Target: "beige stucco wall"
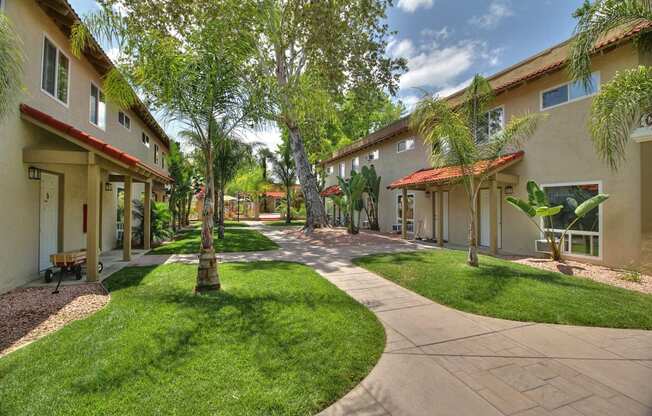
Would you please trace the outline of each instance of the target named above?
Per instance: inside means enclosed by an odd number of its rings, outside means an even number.
[[[52,21],[33,0],[7,0],[5,11],[13,22],[22,40],[26,58],[23,81],[24,91],[20,101],[74,126],[139,158],[144,162],[153,165],[154,157],[154,143],[158,143],[162,151],[167,152],[157,138],[133,112],[127,111],[131,119],[131,132],[117,123],[118,108],[109,103],[107,107],[107,126],[104,132],[89,122],[90,80],[100,84],[100,77],[86,60],[74,58],[70,52],[68,41]],[[17,109],[0,123],[0,213],[0,266],[0,293],[25,283],[37,277],[39,244],[39,202],[40,182],[28,180],[28,165],[23,163],[23,149],[30,148],[85,151],[79,147],[22,119]],[[42,164],[33,166],[64,176],[62,193],[64,198],[62,250],[72,250],[86,247],[86,236],[83,232],[83,206],[86,202],[87,180],[86,166],[53,164]],[[41,60],[44,33],[66,53],[70,60],[70,78],[68,107],[63,105],[40,90]],[[117,183],[111,192],[106,192],[102,185],[102,250],[114,249],[116,234],[117,196]],[[150,136],[151,144],[148,149],[140,142],[143,129]],[[141,195],[143,184],[136,184],[134,188],[134,196]],[[102,179],[107,181],[108,171],[102,170]]]
[[[587,127],[591,100],[589,98],[545,110],[548,118],[524,147],[525,159],[504,171],[519,176],[520,182],[513,187],[515,196],[526,197],[526,180],[533,179],[542,184],[594,181],[601,183],[603,192],[612,196],[603,206],[602,237],[603,263],[631,268],[641,262],[643,220],[651,222],[650,197],[641,195],[651,181],[648,167],[652,162],[652,151],[641,151],[644,145],[632,142],[627,148],[627,161],[618,172],[614,172],[596,156]],[[380,211],[381,229],[388,232],[396,221],[395,195],[401,191],[386,191],[385,186],[392,181],[428,166],[428,151],[420,139],[415,150],[396,155],[395,146],[396,138],[380,143],[381,159],[374,164],[383,179]],[[540,92],[568,81],[566,72],[560,71],[543,77],[497,97],[496,106],[504,105],[507,120],[514,116],[540,112]],[[503,201],[501,202],[502,222],[502,248],[505,253],[533,254],[534,242],[540,236],[537,228],[525,217]],[[468,234],[467,199],[464,189],[460,185],[451,187],[449,195],[449,241],[455,244],[466,245]],[[600,71],[602,83],[609,81],[617,71],[636,66],[640,61],[639,52],[630,44],[594,58],[594,69]],[[427,236],[430,236],[431,202],[424,192],[416,191],[416,219],[423,219]],[[335,183],[334,174],[327,179],[327,185]],[[346,159],[348,172],[352,157]],[[332,164],[337,174],[338,160]]]

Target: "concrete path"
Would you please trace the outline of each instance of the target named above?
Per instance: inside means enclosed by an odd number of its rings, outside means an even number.
[[[262,227],[261,231],[280,245],[281,250],[265,252],[224,254],[222,261],[286,260],[304,263],[312,267],[325,278],[373,311],[384,325],[387,337],[386,348],[375,368],[354,390],[324,411],[320,415],[431,415],[471,416],[494,415],[536,416],[568,416],[627,415],[652,416],[652,331],[605,329],[516,322],[478,316],[462,312],[440,305],[352,264],[351,259],[368,253],[413,250],[421,247],[392,239],[382,244],[335,247],[311,246],[297,239],[288,238],[281,230]],[[196,262],[196,256],[172,256],[164,259],[146,256],[138,260]]]

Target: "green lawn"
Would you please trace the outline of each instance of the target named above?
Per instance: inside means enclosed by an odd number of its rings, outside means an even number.
[[[250,227],[247,223],[235,221],[225,221],[225,228],[236,227]],[[201,221],[192,221],[191,226],[195,228],[200,229],[202,225]],[[215,224],[215,229],[217,226],[217,224]]]
[[[450,250],[429,251],[368,256],[353,260],[356,264],[380,275],[439,303],[468,312],[512,320],[608,327],[652,329],[652,296],[599,283],[589,280],[546,271],[487,256],[480,256],[480,269],[466,265],[466,252]]]
[[[265,225],[272,226],[301,226],[305,225],[305,220],[294,220],[289,224],[285,224],[287,223],[283,220],[279,221],[271,221],[262,223]]]
[[[112,298],[108,306],[87,319],[74,322],[57,332],[0,359],[0,415],[303,415],[314,414],[347,393],[369,372],[379,358],[384,346],[384,329],[371,312],[305,266],[293,263],[274,262],[220,264],[223,291],[213,296],[197,296],[192,293],[197,266],[172,264],[157,267],[125,268],[107,281]]]
[[[224,239],[220,240],[215,236],[214,240],[215,252],[237,252],[258,251],[273,250],[278,248],[278,245],[260,233],[254,230],[244,229],[226,229]],[[199,253],[200,249],[201,235],[201,229],[188,229],[177,234],[173,241],[162,245],[151,250],[148,254],[190,254]]]

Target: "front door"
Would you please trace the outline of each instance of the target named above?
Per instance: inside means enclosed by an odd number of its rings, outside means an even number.
[[[50,255],[58,251],[59,194],[59,179],[57,175],[42,172],[40,183],[40,200],[39,255],[39,271],[43,270],[51,265],[50,260]]]
[[[486,189],[481,189],[480,194],[480,245],[486,247],[490,246],[490,190]],[[498,248],[502,248],[502,244],[501,242],[502,238],[501,231],[502,227],[501,222],[501,201],[500,190],[498,190],[497,207],[497,232]]]

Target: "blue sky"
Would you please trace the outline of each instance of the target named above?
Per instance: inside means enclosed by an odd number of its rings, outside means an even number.
[[[388,54],[407,58],[409,70],[401,78],[399,97],[410,109],[424,90],[442,95],[447,95],[461,88],[477,73],[488,76],[570,37],[576,24],[571,13],[582,4],[582,0],[395,0],[393,8],[388,11],[388,23],[391,29],[397,32],[393,37],[388,48]],[[280,140],[278,130],[271,128],[265,131],[245,133],[250,140],[263,141],[274,149]],[[82,14],[96,7],[94,0],[70,0],[77,11]]]

